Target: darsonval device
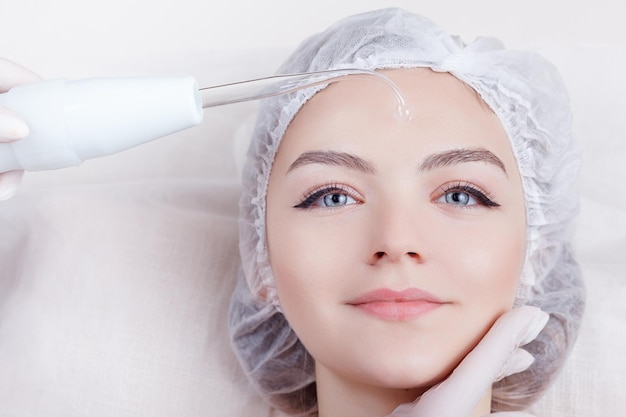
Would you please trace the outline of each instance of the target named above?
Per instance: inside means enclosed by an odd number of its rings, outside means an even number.
[[[357,69],[341,69],[298,74],[278,75],[199,89],[195,79],[191,77],[172,77],[94,78],[74,81],[59,79],[17,86],[0,96],[0,105],[13,110],[22,117],[30,128],[30,134],[25,138],[12,143],[0,144],[0,173],[15,170],[39,171],[75,166],[88,159],[113,154],[201,123],[204,108],[270,97],[318,85],[322,85],[346,79],[363,78],[381,82],[394,95],[397,103],[396,111],[399,118],[410,118],[403,96],[396,85],[388,78],[379,72]]]

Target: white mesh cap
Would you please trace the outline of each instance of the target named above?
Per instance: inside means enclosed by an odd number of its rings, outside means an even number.
[[[550,321],[537,339],[526,347],[537,358],[530,369],[506,378],[494,385],[494,410],[523,409],[540,395],[561,367],[578,333],[584,307],[584,285],[570,247],[571,223],[577,211],[577,197],[573,186],[581,162],[571,136],[571,116],[566,92],[557,70],[538,54],[506,50],[498,40],[481,37],[467,46],[427,19],[400,9],[382,9],[349,17],[304,41],[280,69],[280,74],[346,68],[374,69],[428,67],[436,71],[449,72],[473,88],[498,116],[508,135],[520,171],[525,197],[527,221],[527,250],[525,264],[519,281],[516,305],[536,305],[551,315]],[[315,414],[316,406],[313,360],[303,347],[280,311],[267,251],[265,227],[265,198],[272,163],[287,127],[302,105],[317,92],[320,88],[303,90],[264,101],[260,109],[243,176],[243,192],[240,204],[240,247],[242,266],[238,284],[231,303],[230,322],[233,346],[244,369],[261,394],[277,407],[292,414]]]

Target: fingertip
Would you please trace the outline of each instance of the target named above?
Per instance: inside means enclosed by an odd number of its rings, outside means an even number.
[[[42,77],[30,70],[15,62],[5,58],[0,58],[0,72],[2,75],[2,79],[0,79],[0,92],[4,92],[9,90],[13,87],[18,85],[27,84],[39,81],[41,81]]]
[[[514,350],[502,367],[498,375],[494,381],[498,381],[506,377],[523,371],[529,368],[535,360],[533,356],[527,351],[523,349],[519,348]]]
[[[4,107],[0,107],[0,142],[12,142],[23,138],[29,135],[30,129],[24,120],[12,111]]]
[[[536,307],[530,306],[520,307],[527,316],[528,323],[519,334],[519,341],[518,345],[521,346],[526,345],[536,338],[546,325],[549,319],[549,314]]]

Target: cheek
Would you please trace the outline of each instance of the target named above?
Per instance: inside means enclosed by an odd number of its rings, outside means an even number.
[[[489,306],[496,310],[509,310],[513,304],[525,255],[525,226],[519,222],[502,220],[506,221],[492,223],[480,229],[480,233],[458,235],[448,247],[449,260],[448,264],[452,270],[449,275],[453,283],[462,293],[468,304],[480,309],[482,304],[485,309]]]
[[[355,262],[349,251],[354,254],[354,242],[348,242],[345,237],[336,235],[336,227],[332,230],[326,230],[318,225],[313,231],[312,226],[281,218],[282,228],[274,227],[268,235],[268,244],[272,271],[281,308],[290,326],[307,349],[317,360],[321,358],[335,357],[342,348],[341,344],[345,344],[348,348],[353,345],[343,342],[345,327],[328,325],[342,318],[341,302],[351,293],[346,279],[354,268]],[[329,343],[329,340],[340,341],[336,343]]]
[[[437,242],[439,246],[447,249],[438,252],[440,257],[436,263],[442,267],[440,276],[445,278],[445,289],[454,299],[456,303],[455,317],[447,319],[447,332],[442,332],[440,346],[455,346],[449,357],[453,359],[446,364],[448,371],[459,362],[482,338],[499,316],[512,308],[514,303],[520,275],[525,255],[525,225],[518,223],[507,221],[484,226],[479,229],[474,229],[474,233],[454,233],[450,230],[444,235],[448,237]]]
[[[346,241],[345,229],[342,227],[342,234],[338,236],[336,226],[325,229],[322,222],[313,222],[305,216],[285,215],[273,227],[271,217],[268,215],[268,249],[272,271],[281,306],[287,317],[296,322],[302,311],[321,313],[322,305],[326,302],[339,298],[343,292],[341,277],[347,275],[350,264],[354,265],[354,259],[349,254],[354,248],[355,244]],[[298,327],[297,323],[293,323],[294,327]]]

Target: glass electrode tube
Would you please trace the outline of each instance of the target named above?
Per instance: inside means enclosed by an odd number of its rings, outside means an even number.
[[[202,107],[206,108],[247,101],[261,99],[290,93],[298,90],[345,80],[352,80],[363,79],[376,82],[385,87],[396,100],[396,117],[402,120],[409,120],[411,115],[405,100],[400,90],[393,81],[380,72],[361,69],[336,69],[303,73],[283,74],[214,86],[200,89]]]

